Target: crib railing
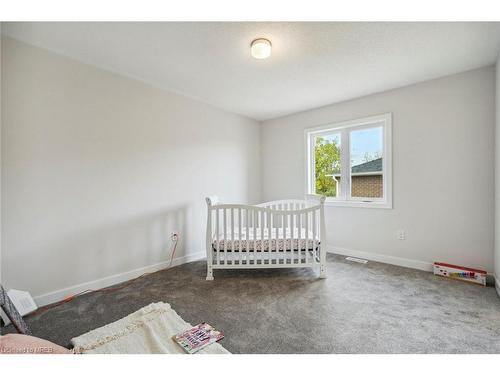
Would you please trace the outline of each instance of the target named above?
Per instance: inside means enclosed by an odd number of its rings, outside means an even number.
[[[206,198],[208,209],[206,244],[207,246],[207,279],[213,279],[213,269],[220,268],[260,268],[305,267],[320,266],[320,273],[324,277],[324,253],[321,249],[321,239],[324,233],[324,215],[323,208],[324,198],[319,196],[308,196],[308,200],[283,200],[264,203],[257,205],[221,204],[216,196]]]

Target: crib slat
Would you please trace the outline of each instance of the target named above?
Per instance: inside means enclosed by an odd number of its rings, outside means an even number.
[[[260,218],[259,222],[261,234],[260,239],[260,251],[261,249],[260,256],[260,264],[263,264],[264,254],[263,256],[264,248],[264,237],[265,239],[264,232],[264,212],[259,210]]]
[[[289,223],[288,221],[288,226],[289,230],[291,229],[292,225],[291,219],[292,221],[292,217],[290,214],[288,217]],[[291,203],[289,202],[287,202],[287,210],[290,211],[291,209]]]
[[[220,265],[220,250],[219,227],[219,210],[220,209],[216,208],[216,250],[216,259],[217,265]]]
[[[246,246],[246,259],[245,264],[250,264],[249,255],[249,209],[246,209],[246,224],[245,228]]]
[[[256,242],[258,227],[258,216],[259,214],[257,210],[254,210],[254,213],[253,218],[254,216],[253,223],[253,243],[254,241],[253,248],[253,254],[252,252],[253,260],[253,264],[257,264],[257,242]]]
[[[312,213],[312,226],[313,244],[313,262],[316,262],[316,247],[317,239],[316,241],[317,235],[317,231],[316,224],[317,226],[316,215],[316,211],[318,210],[314,210]]]
[[[266,216],[264,212],[262,212],[262,220],[263,220],[262,224],[265,229],[267,226],[267,214]],[[268,208],[269,208],[269,206],[265,207]]]
[[[283,238],[284,238],[285,232],[285,215],[284,212],[281,216],[281,240],[279,240],[282,244],[286,243],[285,242]],[[279,250],[279,246],[276,239],[276,245],[277,249],[276,253],[279,254],[277,258],[278,258],[277,263],[280,264],[282,263],[281,260],[283,257],[283,251]],[[276,232],[277,236],[275,237],[279,238],[279,229],[280,228],[276,227]],[[283,204],[281,204],[279,209],[283,210]]]
[[[286,251],[286,222],[285,217],[286,219],[286,215],[285,212],[282,216],[282,240],[283,248],[281,252],[281,258],[283,258],[283,262],[281,263],[285,263],[287,262]]]
[[[305,258],[305,262],[306,264],[309,263],[309,253],[308,249],[309,241],[309,212],[306,212],[305,215]]]
[[[302,264],[302,248],[301,244],[302,234],[302,215],[299,213],[297,218],[298,222],[297,226],[298,228],[298,242],[297,240],[298,246],[298,254],[299,264]]]
[[[271,256],[272,261],[277,263],[278,255],[278,238],[279,232],[277,226],[279,223],[278,215],[276,213],[272,213],[271,224],[272,222],[272,228],[274,240],[274,251],[272,254],[272,258]],[[277,204],[276,207],[275,205],[277,211],[279,208]]]
[[[290,249],[291,253],[290,254],[291,260],[291,264],[294,264],[295,262],[294,250],[295,224],[295,215],[291,214],[290,215],[290,221],[291,225],[289,229],[290,231]]]
[[[309,229],[310,233],[310,237],[309,241],[312,243],[310,245],[312,250],[311,251],[311,262],[314,263],[314,242],[313,227],[313,223],[314,211],[311,211],[309,219]]]
[[[227,214],[226,209],[223,209],[223,236],[224,244],[223,248],[224,260],[224,264],[227,265]]]
[[[271,264],[272,260],[272,214],[270,211],[268,211],[266,217],[267,215],[268,239],[268,251],[267,255],[268,260],[268,264]]]
[[[283,259],[283,252],[280,248],[278,242],[279,240],[279,242],[284,244],[284,242],[282,239],[282,235],[280,240],[279,231],[281,227],[283,233],[283,228],[285,224],[285,212],[284,214],[285,209],[285,205],[286,204],[282,203],[279,208],[279,209],[284,212],[281,215],[281,222],[278,222],[278,223],[276,227],[277,245],[276,243],[277,249],[277,255],[278,253],[277,259]],[[281,263],[281,260],[278,260],[277,263]]]
[[[303,246],[304,250],[303,252],[304,256],[304,259],[302,259],[302,263],[307,263],[307,253],[306,248],[307,250],[306,243],[306,232],[307,218],[306,213],[302,213],[304,214],[300,214],[300,216],[301,224],[302,224],[300,232],[302,237],[302,244],[301,249]]]
[[[313,219],[315,212],[316,211],[312,211],[311,213],[310,211],[310,245],[312,250],[310,254],[311,254],[312,263],[314,263],[314,244],[313,225]]]
[[[242,228],[241,217],[242,219],[241,211],[242,209],[240,208],[236,211],[238,211],[238,235],[239,259],[239,263],[240,267],[242,263]]]
[[[257,252],[256,241],[257,233],[258,215],[258,211],[254,209],[254,213],[253,218],[254,216],[253,223],[253,264],[257,264]]]
[[[231,237],[231,247],[230,251],[231,255],[231,260],[230,264],[233,265],[235,256],[234,257],[235,252],[234,229],[234,210],[232,207],[230,210],[230,217],[231,225],[230,229]]]

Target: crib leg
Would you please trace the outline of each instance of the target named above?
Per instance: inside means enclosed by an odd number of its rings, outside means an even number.
[[[213,275],[213,271],[212,266],[208,265],[207,265],[207,275],[206,280],[209,281],[215,280],[214,279]]]

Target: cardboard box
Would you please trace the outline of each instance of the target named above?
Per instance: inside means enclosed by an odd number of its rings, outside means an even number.
[[[471,282],[477,284],[485,286],[487,273],[486,271],[465,267],[444,263],[434,262],[434,274],[440,276],[447,277],[463,281]]]

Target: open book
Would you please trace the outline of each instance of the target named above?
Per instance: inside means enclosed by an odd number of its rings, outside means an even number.
[[[192,354],[209,345],[222,339],[225,336],[219,331],[215,330],[212,326],[207,323],[200,323],[192,328],[173,336],[172,339],[180,345],[187,353]]]

